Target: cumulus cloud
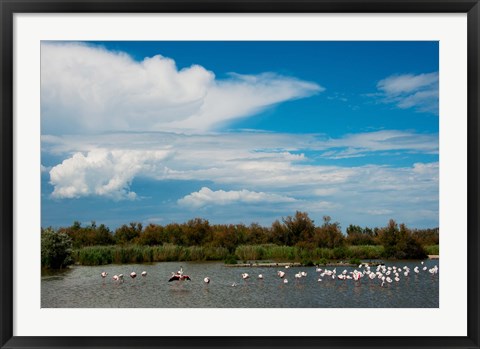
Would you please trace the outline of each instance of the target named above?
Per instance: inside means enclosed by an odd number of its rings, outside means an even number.
[[[65,198],[75,198],[89,196],[97,196],[110,198],[115,200],[126,199],[136,199],[136,193],[130,191],[129,187],[134,177],[138,175],[146,175],[158,172],[161,161],[167,157],[168,152],[164,151],[124,151],[116,150],[112,151],[100,149],[99,150],[91,151],[85,155],[79,152],[75,154],[50,170],[50,183],[55,187],[51,197],[60,199]]]
[[[371,200],[372,193],[390,193],[395,197],[409,193],[417,197],[419,193],[438,192],[438,163],[415,163],[412,167],[392,168],[385,166],[337,166],[333,163],[317,163],[304,154],[321,157],[324,151],[331,149],[351,148],[364,153],[392,150],[408,152],[433,153],[438,150],[438,138],[433,135],[422,135],[401,131],[383,131],[356,135],[349,135],[336,139],[325,139],[316,135],[271,134],[252,133],[205,135],[188,135],[163,133],[113,134],[94,136],[54,136],[42,137],[43,151],[63,155],[67,158],[50,171],[51,183],[54,187],[53,197],[70,198],[95,195],[116,199],[128,199],[131,195],[130,184],[135,177],[144,177],[157,180],[210,181],[223,188],[243,188],[260,193],[267,193],[299,199],[307,197],[314,202],[320,196],[351,197],[356,193],[362,193]]]
[[[261,203],[278,203],[295,202],[296,199],[276,194],[272,194],[261,192],[250,191],[245,189],[237,191],[234,190],[230,191],[219,190],[217,191],[213,191],[207,187],[203,187],[198,192],[194,192],[178,200],[178,204],[195,208],[202,207],[208,205],[222,205],[236,203],[256,204]]]
[[[429,112],[438,114],[439,82],[439,76],[437,71],[432,73],[420,74],[416,75],[412,74],[396,75],[390,76],[378,82],[377,87],[384,102],[396,104],[401,109],[413,108],[422,112]]]
[[[109,131],[135,131],[170,130],[183,132],[209,130],[231,120],[248,116],[277,103],[313,95],[324,90],[321,86],[315,83],[269,73],[254,75],[231,74],[228,79],[220,80],[216,78],[214,73],[199,65],[178,69],[174,60],[158,55],[137,62],[124,53],[109,51],[100,47],[79,43],[59,43],[43,42],[41,49],[41,88],[42,130],[44,134],[82,133]]]

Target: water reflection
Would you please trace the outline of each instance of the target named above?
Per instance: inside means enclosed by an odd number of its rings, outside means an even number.
[[[332,279],[326,276],[320,278],[314,267],[310,267],[283,269],[290,283],[286,284],[277,275],[278,268],[229,268],[220,263],[192,263],[182,262],[183,268],[193,280],[181,282],[168,282],[172,271],[176,271],[180,267],[179,263],[169,262],[146,265],[113,265],[94,267],[84,267],[78,266],[56,273],[42,272],[42,307],[93,308],[101,307],[126,308],[136,307],[151,308],[280,308],[368,308],[372,307],[389,308],[394,307],[421,308],[426,307],[435,308],[439,306],[439,275],[432,276],[427,271],[416,274],[411,273],[409,277],[401,276],[401,280],[381,287],[379,279],[371,280],[365,277],[358,281]],[[144,270],[148,272],[146,277],[138,276],[135,280],[127,276],[123,282],[114,282],[111,276],[120,274],[129,275],[132,270],[139,274]],[[297,280],[293,275],[304,270],[307,276]],[[420,263],[409,261],[401,264],[413,268]],[[252,275],[250,279],[244,281],[240,275],[245,272]],[[429,269],[439,261],[425,261]],[[99,274],[105,270],[109,275],[103,280]],[[211,279],[207,285],[203,280],[207,276]],[[257,274],[263,274],[263,279],[256,278]],[[345,268],[349,273],[356,268]]]

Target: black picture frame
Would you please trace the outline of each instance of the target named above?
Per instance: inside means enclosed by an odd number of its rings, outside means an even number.
[[[0,154],[1,172],[0,213],[1,217],[0,244],[1,269],[0,280],[0,342],[1,348],[51,348],[73,347],[84,348],[123,347],[158,347],[165,348],[184,347],[244,347],[253,348],[286,347],[351,348],[365,347],[372,348],[384,347],[407,348],[479,348],[479,296],[480,270],[478,253],[480,249],[479,238],[479,144],[480,131],[479,126],[479,61],[480,5],[478,0],[410,0],[398,1],[376,0],[359,1],[349,0],[198,0],[125,0],[121,1],[99,0],[78,0],[74,1],[58,0],[0,0],[1,32],[1,103]],[[174,337],[19,337],[13,336],[13,301],[15,296],[13,292],[13,236],[14,232],[13,207],[13,185],[15,178],[13,171],[14,158],[13,137],[13,50],[14,38],[13,17],[15,13],[143,13],[148,12],[177,13],[310,13],[314,12],[329,13],[467,13],[468,49],[468,194],[467,200],[468,252],[468,274],[467,287],[468,293],[467,336],[463,337],[312,337],[190,337],[180,338]]]

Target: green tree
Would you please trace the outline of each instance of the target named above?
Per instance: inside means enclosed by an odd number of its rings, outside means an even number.
[[[140,223],[132,222],[128,225],[123,225],[116,230],[115,233],[115,240],[117,244],[126,244],[130,243],[135,239],[139,237],[140,237],[142,229],[142,224]]]
[[[150,224],[146,226],[141,234],[137,239],[137,243],[141,245],[147,245],[151,246],[158,245],[162,245],[166,240],[164,232],[164,228],[160,225]]]
[[[330,216],[324,216],[323,218],[324,222],[322,226],[315,228],[314,235],[314,239],[315,245],[321,248],[335,248],[344,246],[345,243],[345,239],[341,231],[340,226],[338,222],[331,223],[331,219]]]
[[[398,225],[392,218],[386,227],[379,231],[378,239],[384,247],[384,258],[405,259],[422,259],[427,256],[425,251],[422,246],[418,243],[404,224]]]
[[[304,212],[296,211],[296,212],[294,217],[289,216],[283,220],[287,233],[289,241],[289,245],[294,245],[301,241],[304,242],[308,242],[312,241],[314,233],[315,226],[314,221],[309,218],[308,213]]]
[[[66,233],[60,232],[55,232],[52,228],[48,228],[41,231],[41,265],[44,267],[54,269],[61,269],[73,263],[71,255],[72,253],[72,240]]]
[[[360,226],[350,224],[346,231],[347,235],[346,242],[349,245],[375,245],[375,240],[373,235],[373,231],[369,228],[362,229]]]
[[[211,234],[211,228],[208,220],[200,218],[196,218],[188,221],[184,226],[182,230],[184,235],[183,238],[186,245],[191,246],[201,246],[207,238],[209,238]]]

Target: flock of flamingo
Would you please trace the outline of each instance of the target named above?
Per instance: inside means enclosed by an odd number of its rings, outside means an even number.
[[[363,278],[371,280],[378,280],[381,287],[384,287],[394,282],[399,282],[402,277],[408,278],[412,272],[410,268],[406,266],[400,267],[392,266],[378,265],[375,270],[367,263],[361,263],[356,270],[348,272],[345,268],[342,272],[337,272],[336,268],[332,269],[323,269],[317,266],[316,270],[319,282],[338,279],[343,281],[352,280],[358,283]],[[427,268],[422,260],[421,265],[413,267],[413,274],[428,273],[433,276],[438,274],[439,269],[436,264],[431,268]],[[189,276],[184,274],[182,266],[178,272],[172,272],[168,282],[176,281],[179,282],[192,280]],[[281,279],[284,284],[288,284],[287,272],[281,270],[277,272],[277,277]],[[293,275],[297,283],[301,279],[307,276],[307,272],[301,271]],[[124,278],[123,274],[117,274],[112,277],[113,281],[124,283]],[[242,273],[241,276],[245,283],[250,277],[249,273]],[[210,277],[204,277],[204,284],[209,284],[211,280]],[[104,271],[100,275],[104,280],[109,274]],[[134,280],[137,275],[134,271],[128,275]],[[264,278],[263,274],[259,274],[256,279],[263,280]],[[140,276],[147,277],[147,271],[143,271]],[[230,286],[238,286],[235,282]],[[288,265],[284,268],[289,269]]]

